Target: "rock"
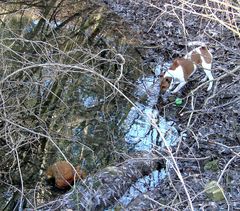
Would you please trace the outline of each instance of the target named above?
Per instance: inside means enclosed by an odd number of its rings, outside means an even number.
[[[219,169],[218,164],[218,160],[216,160],[218,159],[207,162],[204,166],[204,170],[207,171],[207,170],[214,171],[218,171]]]
[[[223,190],[216,181],[212,181],[210,182],[206,185],[205,190],[207,194],[210,199],[216,202],[217,201],[225,200],[224,199]]]
[[[78,179],[83,178],[86,176],[84,172],[80,170],[80,168],[78,165],[76,168],[76,172],[74,169],[68,162],[64,161],[57,161],[52,165],[48,167],[47,172],[47,178],[50,179],[55,179],[55,186],[60,189],[65,189],[72,185],[73,181]]]

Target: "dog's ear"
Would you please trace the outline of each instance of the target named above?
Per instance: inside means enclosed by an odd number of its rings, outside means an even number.
[[[167,77],[166,80],[166,82],[170,83],[171,81],[171,79]]]
[[[178,57],[178,58],[175,59],[173,64],[177,66],[181,64],[180,63],[179,61],[182,59]]]
[[[172,64],[169,69],[174,70],[180,65],[179,60],[180,62],[180,58],[176,58],[176,60],[175,58]]]
[[[161,80],[164,76],[165,72],[161,72],[160,77]]]

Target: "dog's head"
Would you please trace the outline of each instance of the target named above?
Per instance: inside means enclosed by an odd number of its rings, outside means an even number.
[[[171,79],[173,78],[168,76],[164,77],[164,73],[163,72],[160,76],[160,91],[161,93],[165,93],[169,88],[171,84],[173,79]]]

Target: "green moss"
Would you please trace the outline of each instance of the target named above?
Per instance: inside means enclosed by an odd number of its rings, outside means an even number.
[[[224,200],[223,190],[219,185],[217,182],[218,181],[213,181],[209,182],[205,187],[205,190],[207,195],[211,200],[215,201],[219,201]]]
[[[99,181],[97,180],[95,181],[94,181],[93,185],[93,189],[95,189],[95,190],[103,184]]]
[[[115,175],[119,175],[121,172],[118,171],[116,167],[107,167],[106,169],[110,174],[114,176]]]
[[[204,170],[206,171],[207,170],[214,171],[218,171],[219,167],[218,169],[218,160],[217,159],[212,161],[207,162],[204,166]]]

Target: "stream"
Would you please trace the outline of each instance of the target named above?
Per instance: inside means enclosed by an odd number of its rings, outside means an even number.
[[[151,125],[151,121],[155,122],[166,139],[168,146],[175,146],[177,143],[179,135],[177,129],[173,126],[174,122],[170,121],[166,121],[163,117],[160,116],[158,110],[153,107],[157,104],[159,93],[159,84],[158,75],[160,74],[160,70],[159,66],[156,66],[155,75],[144,76],[139,78],[136,83],[137,85],[134,95],[139,99],[147,95],[146,104],[136,102],[136,106],[132,107],[124,123],[124,126],[126,131],[125,140],[128,145],[129,151],[151,151],[155,147],[164,147],[164,144],[159,135],[156,129]],[[167,175],[168,169],[161,169],[160,171],[156,170],[151,173],[151,174],[140,179],[134,184],[130,188],[121,198],[119,202],[121,206],[125,207],[139,195],[155,188]]]

